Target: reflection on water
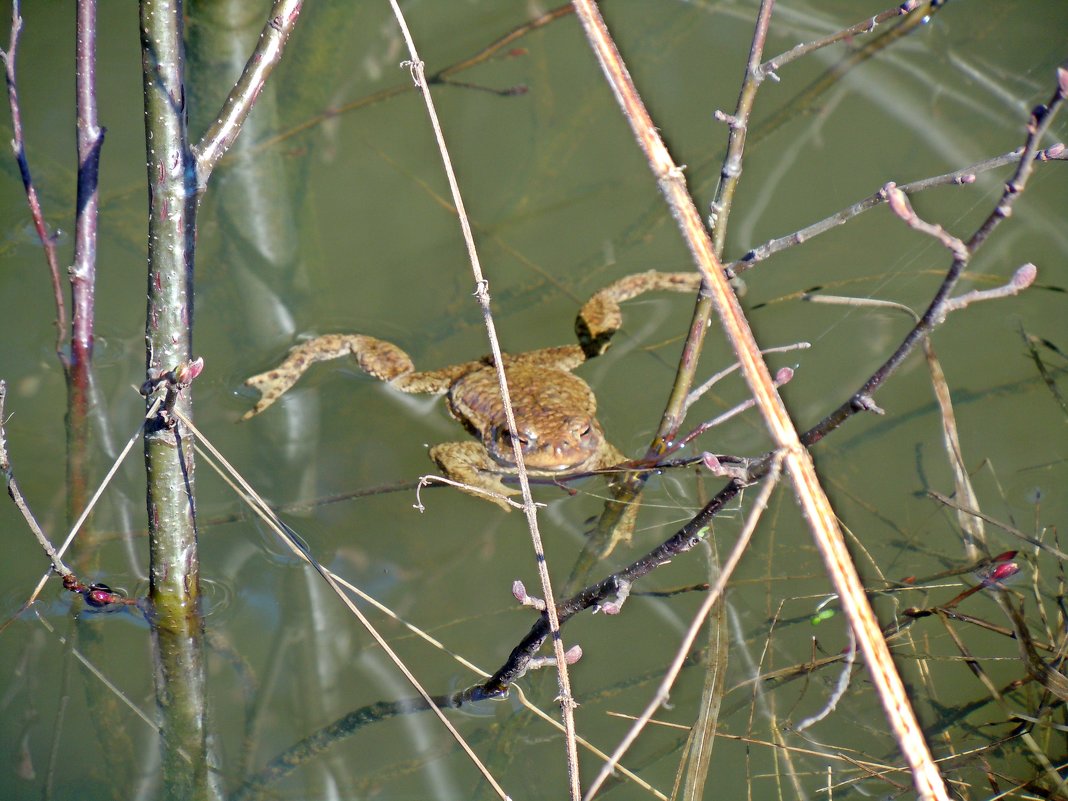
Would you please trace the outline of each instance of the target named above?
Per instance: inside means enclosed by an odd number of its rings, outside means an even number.
[[[358,600],[431,694],[445,694],[479,681],[451,652],[492,673],[536,620],[511,597],[513,579],[538,587],[523,518],[448,489],[424,490],[420,514],[411,488],[315,506],[314,500],[414,480],[431,469],[427,448],[457,437],[440,402],[416,407],[352,367],[320,366],[275,410],[238,426],[250,403],[239,382],[275,363],[298,338],[332,331],[364,332],[399,343],[422,366],[479,358],[488,348],[426,115],[404,72],[389,7],[334,2],[309,10],[273,89],[204,199],[199,244],[196,346],[208,367],[195,386],[197,425],[274,506],[318,560],[442,644],[440,649]],[[573,19],[564,15],[433,88],[488,276],[502,346],[511,353],[570,343],[578,305],[597,288],[633,271],[689,269],[687,254]],[[303,745],[299,764],[266,780],[269,797],[493,797],[438,722],[426,713],[382,714],[416,694],[317,576],[291,556],[202,461],[198,483],[212,725],[219,783],[231,794]],[[951,171],[1020,146],[1029,108],[1049,98],[1068,20],[1064,3],[974,1],[947,5],[926,25],[803,104],[796,99],[863,36],[785,67],[760,92],[726,246],[728,260],[843,209],[884,186]],[[789,726],[818,715],[834,692],[847,639],[841,614],[813,623],[830,585],[788,490],[777,493],[728,594],[722,625],[730,645],[711,768],[719,794],[813,798],[827,785],[885,796],[908,779],[877,775],[900,760],[860,665],[834,711],[799,735]],[[962,455],[983,512],[1049,545],[1046,529],[1064,517],[1063,411],[1028,355],[1028,334],[1054,385],[1064,384],[1067,190],[1057,163],[1039,165],[1021,205],[971,264],[961,291],[1001,284],[1025,261],[1038,265],[1038,284],[1017,298],[977,305],[955,315],[932,338],[954,399]],[[149,798],[161,795],[148,626],[128,616],[74,613],[54,582],[36,610],[3,631],[3,762],[11,797]],[[800,426],[811,425],[853,392],[908,331],[905,314],[801,303],[803,291],[896,301],[922,311],[949,263],[944,249],[880,208],[747,270],[745,302],[762,345],[811,341],[813,348],[768,358],[798,371],[783,393]],[[891,626],[966,589],[905,580],[975,565],[962,546],[959,518],[925,493],[955,491],[927,372],[918,354],[877,395],[886,415],[856,417],[813,449],[882,623]],[[610,27],[703,211],[714,194],[727,134],[712,112],[734,108],[755,12],[752,3],[665,4],[623,0],[604,4]],[[107,125],[98,314],[108,348],[98,374],[100,425],[119,443],[138,425],[144,298],[144,182],[138,39],[126,14],[102,7],[102,121]],[[25,198],[11,163],[4,162],[0,374],[8,383],[8,445],[22,487],[48,534],[63,532],[64,394],[40,249],[24,239]],[[659,683],[715,569],[701,546],[641,582],[618,616],[578,614],[563,632],[585,655],[572,669],[580,735],[610,751]],[[926,732],[948,776],[987,796],[982,765],[954,755],[989,745],[1016,726],[965,668],[949,626],[1001,689],[1029,674],[1005,633],[927,615],[891,640]],[[629,304],[615,349],[577,372],[595,389],[606,436],[630,457],[643,454],[665,404],[693,303],[674,296]],[[19,65],[30,155],[52,225],[71,229],[69,69],[56,41],[74,41],[68,16],[44,3],[28,9]],[[560,798],[567,778],[559,734],[517,704],[511,700],[448,715],[513,798]],[[409,10],[429,75],[468,58],[528,18],[523,4],[476,3]],[[139,458],[121,469],[91,525],[101,534],[89,580],[135,589],[145,567]],[[663,542],[723,484],[692,468],[651,480],[633,538],[592,570],[597,580]],[[536,487],[548,566],[564,582],[604,501],[604,482],[594,478],[569,488]],[[989,553],[1020,550],[1013,562],[1036,581],[1017,584],[1039,655],[1058,638],[1057,557],[988,522]],[[918,214],[965,238],[987,214],[1008,172],[912,196]],[[189,32],[201,81],[190,95],[194,129],[201,130],[222,94],[217,77],[241,64],[244,49],[192,18]],[[852,0],[776,8],[768,55],[882,10]],[[15,612],[47,564],[15,510],[4,504],[3,611]],[[622,762],[644,781],[670,794],[688,731],[655,725]],[[758,415],[751,411],[699,438],[693,450],[755,457],[769,446]],[[689,727],[701,700],[708,637],[702,637],[657,721]],[[1003,791],[1032,777],[1031,756],[1014,740],[982,755]],[[692,409],[684,432],[746,397],[742,380],[726,379]],[[952,611],[1011,628],[992,586],[958,600]],[[732,544],[751,500],[749,490],[714,523],[719,554]],[[556,717],[552,671],[538,671],[520,682],[532,700]],[[713,331],[697,373],[699,382],[729,364],[728,349]],[[1014,687],[1009,705],[1040,718],[1041,693]],[[363,709],[370,716],[333,741],[323,729]],[[97,434],[94,476],[108,468],[107,439]],[[613,794],[647,797],[628,777]],[[1041,746],[1057,765],[1064,751],[1052,737]],[[584,783],[599,760],[581,752]],[[1046,145],[1066,137],[1062,116]],[[523,84],[526,94],[484,92]]]

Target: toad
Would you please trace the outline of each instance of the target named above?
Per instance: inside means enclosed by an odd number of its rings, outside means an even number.
[[[626,460],[607,440],[596,416],[596,399],[591,387],[571,370],[605,351],[622,323],[619,303],[653,289],[693,293],[701,284],[697,273],[664,273],[652,271],[625,277],[594,294],[582,308],[575,323],[580,344],[546,348],[503,357],[519,440],[528,474],[533,478],[558,479],[568,475],[608,470]],[[516,473],[513,448],[498,388],[497,374],[491,357],[418,373],[408,354],[394,344],[363,334],[326,334],[295,346],[278,367],[247,379],[245,384],[261,392],[260,400],[241,419],[247,419],[264,411],[289,389],[313,363],[352,356],[363,371],[405,393],[445,394],[449,412],[479,441],[437,444],[428,453],[447,477],[472,488],[471,493],[491,500],[507,511],[510,507],[503,496],[519,493],[501,480]]]

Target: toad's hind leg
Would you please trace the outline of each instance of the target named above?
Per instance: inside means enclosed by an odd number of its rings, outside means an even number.
[[[655,270],[626,276],[596,292],[583,306],[576,319],[576,332],[582,349],[588,358],[593,358],[603,353],[609,347],[611,339],[622,325],[622,314],[619,304],[640,295],[654,291],[667,291],[689,293],[697,292],[701,285],[701,274],[694,271],[673,273],[660,272]]]
[[[253,376],[245,381],[246,385],[258,390],[261,394],[259,401],[241,419],[247,419],[261,413],[292,387],[304,372],[313,364],[352,355],[363,371],[383,381],[392,382],[413,372],[414,368],[410,358],[403,350],[389,342],[362,335],[327,334],[300,344],[292,348],[283,362],[271,370]]]

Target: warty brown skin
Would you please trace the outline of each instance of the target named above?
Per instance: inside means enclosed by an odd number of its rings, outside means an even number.
[[[608,442],[596,417],[596,398],[590,386],[571,370],[604,351],[623,322],[619,303],[650,291],[695,292],[700,286],[699,274],[649,271],[624,277],[594,294],[581,310],[575,325],[580,344],[541,349],[503,357],[517,430],[529,476],[537,478],[556,478],[568,474],[604,470],[624,462],[624,456]],[[282,396],[312,364],[352,355],[363,371],[405,393],[446,394],[449,412],[479,441],[445,443],[432,447],[428,453],[447,477],[470,487],[468,491],[510,510],[506,497],[519,491],[501,480],[516,474],[514,454],[500,396],[496,371],[489,357],[417,373],[408,354],[394,344],[370,336],[354,334],[327,334],[294,346],[280,366],[250,378],[244,383],[260,391],[262,397],[242,419],[258,415]]]

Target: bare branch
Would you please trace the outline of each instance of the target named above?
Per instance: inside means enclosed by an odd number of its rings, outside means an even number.
[[[7,50],[0,50],[0,59],[4,62],[9,104],[12,117],[13,137],[11,144],[18,164],[35,230],[44,249],[52,284],[57,317],[55,323],[57,332],[55,348],[62,364],[66,367],[67,363],[64,346],[68,323],[63,287],[56,249],[56,235],[49,231],[32,177],[26,153],[17,87],[16,65],[18,44],[23,24],[19,0],[13,0],[10,36]]]
[[[726,266],[732,273],[739,274],[778,252],[809,241],[816,236],[845,223],[858,215],[886,202],[887,196],[881,188],[873,194],[820,221],[807,226],[793,233],[766,242],[751,249],[742,258]],[[949,173],[899,185],[900,190],[911,196],[921,191],[938,186],[973,184],[979,174],[1005,165],[1018,163],[1023,154],[1023,147]],[[1064,143],[1057,143],[1036,154],[1036,161],[1064,160],[1068,156]]]
[[[193,149],[196,163],[196,184],[199,191],[203,191],[215,166],[236,139],[266,80],[280,60],[289,36],[295,26],[303,5],[303,0],[275,0],[256,46],[241,75],[225,101],[215,121]]]
[[[72,571],[64,564],[60,556],[51,544],[29,507],[14,475],[7,450],[5,424],[6,426],[5,406],[7,387],[5,381],[0,380],[0,472],[3,473],[8,493],[41,546],[51,561],[55,572],[64,577],[72,575]]]
[[[822,48],[857,35],[869,33],[878,25],[888,20],[911,13],[924,5],[920,0],[907,0],[900,5],[891,8],[863,21],[818,40],[801,44],[761,64],[755,75],[759,81],[768,78],[778,81],[777,69],[803,56]],[[924,8],[923,13],[928,9]]]
[[[94,334],[94,302],[99,196],[98,189],[99,161],[106,131],[99,125],[96,86],[96,22],[97,0],[79,0],[77,8],[76,73],[78,178],[73,262],[70,274],[72,290],[72,305],[71,360],[74,365],[87,364],[91,359]]]

